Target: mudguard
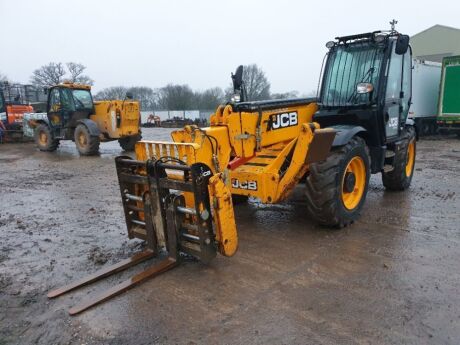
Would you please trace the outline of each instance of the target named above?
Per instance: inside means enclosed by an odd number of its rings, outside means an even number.
[[[87,127],[89,132],[91,136],[99,136],[101,132],[100,131],[96,123],[96,122],[93,121],[89,119],[80,119],[82,120],[78,120],[77,123],[78,124],[82,123],[83,124]]]
[[[334,128],[337,132],[335,138],[333,142],[332,147],[337,147],[345,145],[357,134],[366,132],[366,129],[360,126],[348,125],[338,125],[334,126],[330,126],[330,128]]]

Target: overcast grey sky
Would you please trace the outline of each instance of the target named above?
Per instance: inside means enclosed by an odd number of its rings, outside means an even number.
[[[412,35],[437,23],[460,28],[460,2],[455,0],[434,2],[393,0],[380,1],[330,0],[303,1],[239,0],[226,1],[210,0],[176,1],[148,0],[65,0],[0,0],[0,21],[3,32],[1,36],[0,71],[14,81],[27,82],[33,70],[49,62],[80,62],[87,66],[87,74],[95,80],[95,90],[114,85],[161,87],[169,83],[186,83],[196,90],[215,86],[226,87],[230,81],[229,74],[240,64],[257,63],[266,73],[272,85],[272,93],[296,90],[305,93],[315,90],[323,56],[326,52],[325,43],[338,35],[352,34],[390,28],[388,22],[395,17],[399,22],[397,30]]]

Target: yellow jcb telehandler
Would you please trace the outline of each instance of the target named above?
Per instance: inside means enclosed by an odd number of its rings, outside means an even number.
[[[91,86],[82,84],[65,82],[48,89],[47,113],[35,113],[27,114],[28,126],[32,126],[36,144],[41,151],[55,151],[58,147],[61,140],[73,140],[80,154],[85,155],[93,155],[98,153],[100,142],[117,140],[124,151],[133,151],[135,143],[141,139],[139,102],[132,100],[132,96],[129,92],[124,100],[93,101],[91,93]]]
[[[116,158],[116,166],[129,238],[138,238],[146,241],[148,249],[129,259],[107,268],[79,281],[49,293],[50,298],[54,297],[117,272],[156,255],[164,256],[162,260],[145,271],[91,299],[70,309],[72,315],[108,299],[145,280],[178,265],[183,253],[208,263],[219,253],[225,256],[233,256],[239,246],[232,199],[257,198],[264,203],[277,203],[285,200],[296,185],[302,181],[306,184],[305,192],[308,211],[315,220],[326,226],[343,227],[357,219],[367,194],[370,173],[381,173],[385,188],[392,190],[408,189],[414,171],[415,149],[415,132],[413,123],[406,121],[411,97],[411,53],[408,36],[392,32],[377,32],[341,37],[327,44],[329,50],[318,99],[294,99],[247,102],[241,65],[232,77],[235,91],[234,101],[218,107],[208,128],[189,126],[172,133],[173,142],[140,141],[136,145],[136,158],[121,156]]]

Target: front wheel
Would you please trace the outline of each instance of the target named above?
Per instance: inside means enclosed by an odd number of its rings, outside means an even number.
[[[74,134],[75,142],[77,149],[81,155],[94,155],[99,152],[100,140],[98,136],[91,136],[89,131],[87,127],[83,124],[79,124],[76,128]]]
[[[365,141],[359,137],[354,137],[344,146],[333,150],[327,159],[321,162],[310,164],[309,173],[306,179],[306,186],[307,208],[311,217],[322,225],[337,227],[344,227],[354,222],[358,217],[364,203],[367,194],[370,175],[370,160],[368,150]]]
[[[394,191],[401,191],[406,189],[410,186],[414,171],[416,151],[416,137],[414,127],[408,127],[406,131],[406,139],[404,139],[402,146],[396,153],[394,157],[393,170],[386,172],[382,172],[382,182],[386,189]]]
[[[142,137],[140,133],[139,134],[131,136],[121,138],[118,140],[119,144],[124,151],[133,151],[135,147],[136,142],[137,142],[142,139]]]
[[[47,152],[55,151],[59,145],[59,140],[55,139],[54,138],[52,134],[51,130],[49,126],[45,124],[40,124],[36,129],[34,135],[35,142],[38,147],[40,151],[49,151]]]

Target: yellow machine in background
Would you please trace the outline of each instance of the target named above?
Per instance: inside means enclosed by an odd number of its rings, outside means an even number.
[[[118,140],[121,147],[127,151],[132,151],[136,142],[141,139],[140,122],[140,112],[139,103],[131,99],[132,95],[128,94],[125,100],[98,101],[93,102],[90,85],[71,83],[63,83],[49,89],[47,109],[47,114],[28,114],[28,125],[35,129],[35,141],[41,151],[52,151],[56,150],[61,140],[74,140],[78,150],[82,155],[92,155],[98,152],[100,142]]]
[[[96,123],[104,136],[104,139],[116,139],[134,137],[138,135],[140,130],[139,125],[140,115],[139,102],[130,100],[126,101],[118,100],[113,100],[111,101],[95,101],[94,104],[95,114],[90,115],[90,119]],[[134,144],[137,140],[125,149],[132,150],[134,149]]]

